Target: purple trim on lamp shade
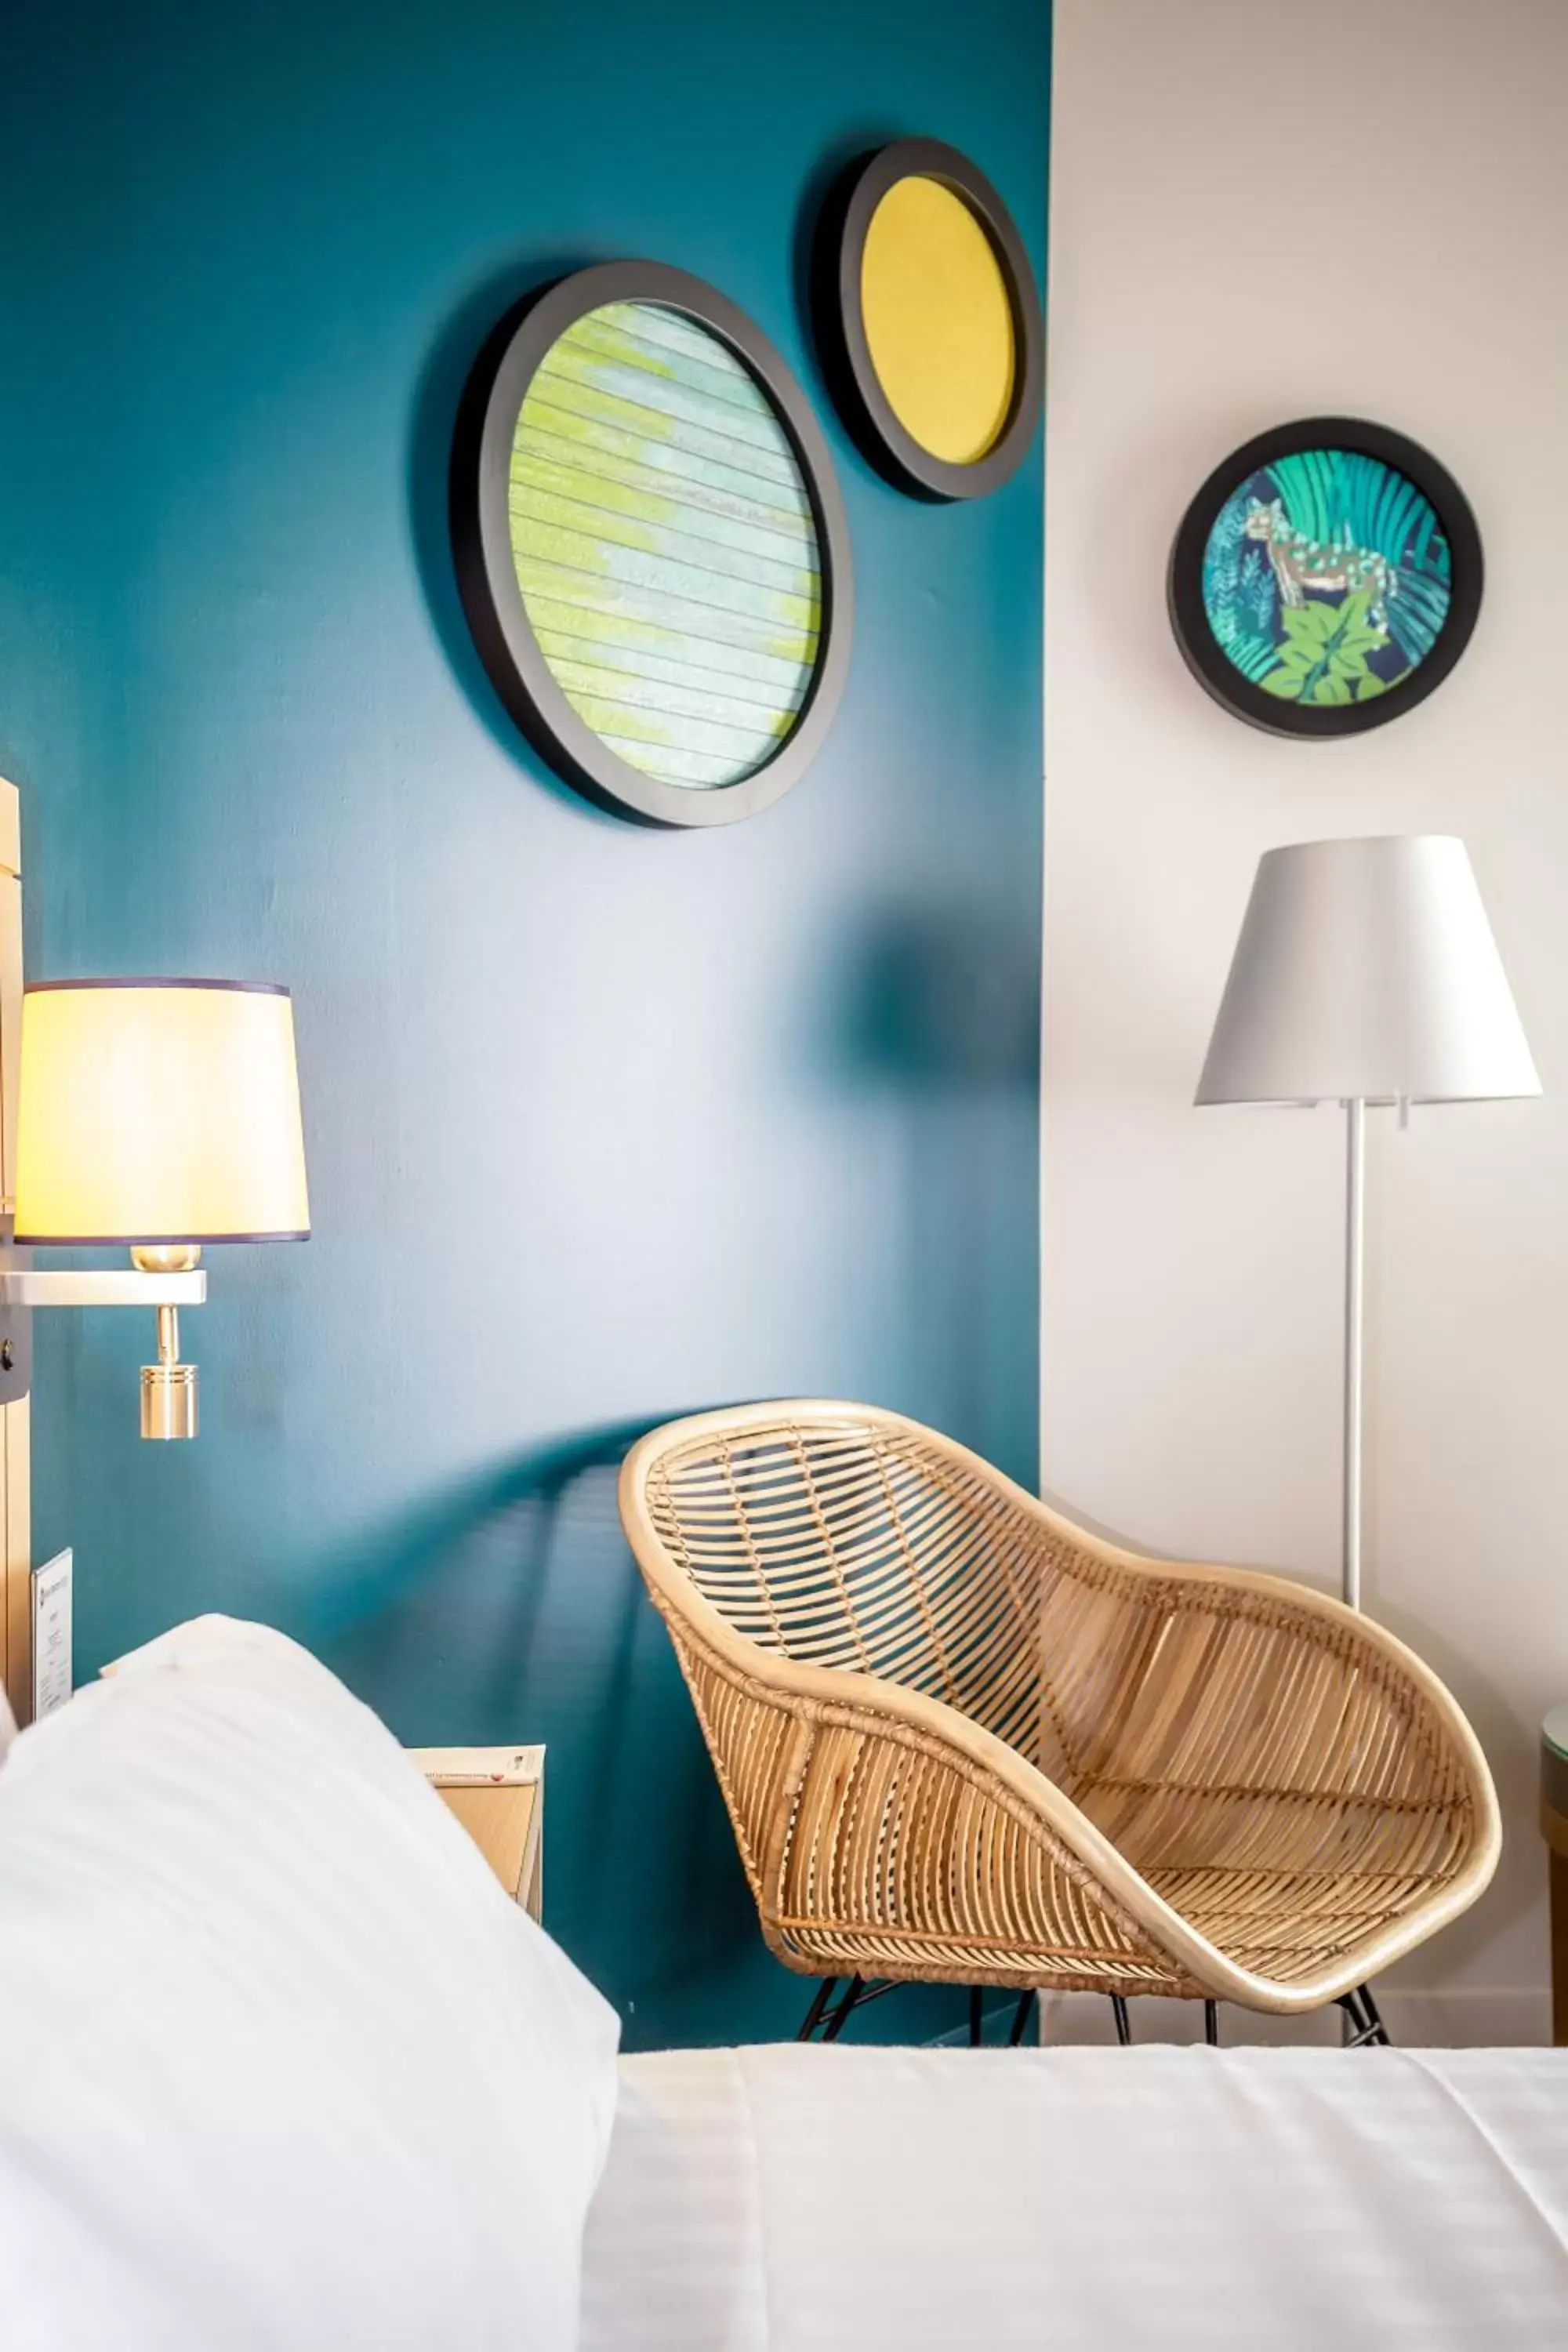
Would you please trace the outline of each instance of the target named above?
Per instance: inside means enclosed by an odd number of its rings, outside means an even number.
[[[289,998],[291,992],[288,987],[276,983],[207,978],[145,977],[133,976],[58,980],[28,982],[25,985],[24,994],[72,991],[132,989],[150,990],[158,989],[260,993]]]
[[[42,1247],[204,1247],[229,1244],[248,1244],[308,1241],[311,1236],[311,1228],[298,1230],[205,1234],[37,1234],[17,1231],[13,1238],[17,1246]]]

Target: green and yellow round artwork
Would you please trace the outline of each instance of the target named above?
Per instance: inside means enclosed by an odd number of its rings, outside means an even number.
[[[821,625],[820,568],[812,504],[785,433],[757,382],[723,344],[695,321],[657,303],[608,303],[574,321],[543,356],[521,408],[511,456],[510,532],[519,585],[535,636],[568,700],[599,739],[634,768],[671,785],[700,789],[731,785],[763,766],[794,730],[816,667]]]
[[[1375,427],[1350,426],[1344,436],[1291,427],[1242,451],[1205,486],[1183,528],[1173,569],[1173,608],[1183,648],[1206,685],[1240,714],[1283,732],[1343,732],[1376,723],[1427,690],[1457,658],[1479,602],[1479,541],[1460,492],[1425,453]]]
[[[618,812],[675,825],[729,822],[768,805],[802,775],[831,717],[847,664],[851,594],[847,530],[825,443],[800,389],[760,331],[714,289],[662,265],[631,262],[582,271],[531,299],[476,370],[454,454],[454,529],[464,601],[493,677],[526,732],[573,782]]]

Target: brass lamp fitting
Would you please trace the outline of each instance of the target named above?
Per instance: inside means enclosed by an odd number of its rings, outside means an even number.
[[[179,1360],[178,1309],[169,1304],[157,1307],[158,1363],[141,1368],[141,1433],[143,1439],[170,1440],[195,1438],[198,1429],[197,1366]],[[192,1272],[200,1261],[201,1250],[194,1245],[132,1247],[131,1254],[134,1266],[142,1274]]]

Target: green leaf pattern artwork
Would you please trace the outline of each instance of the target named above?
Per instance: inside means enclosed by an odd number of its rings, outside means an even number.
[[[784,429],[760,385],[721,341],[682,313],[656,304],[623,301],[587,313],[559,337],[532,377],[516,425],[510,467],[510,519],[513,562],[529,623],[555,679],[580,719],[625,761],[667,785],[720,789],[752,773],[773,758],[797,723],[817,662],[822,611],[819,552],[810,499]]]
[[[1423,491],[1399,471],[1360,452],[1311,448],[1278,458],[1237,487],[1214,520],[1204,556],[1203,596],[1209,626],[1228,660],[1247,680],[1279,700],[1326,707],[1367,701],[1402,682],[1431,653],[1447,619],[1451,592],[1451,555],[1436,511]]]

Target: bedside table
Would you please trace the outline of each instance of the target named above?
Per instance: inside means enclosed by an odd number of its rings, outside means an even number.
[[[1552,2039],[1554,2046],[1568,2046],[1568,1705],[1560,1705],[1546,1714],[1542,1733],[1541,1828],[1549,1848]]]
[[[542,1840],[543,1746],[518,1748],[454,1748],[409,1749],[410,1756],[474,1840],[510,1896],[538,1920],[542,1918]]]

